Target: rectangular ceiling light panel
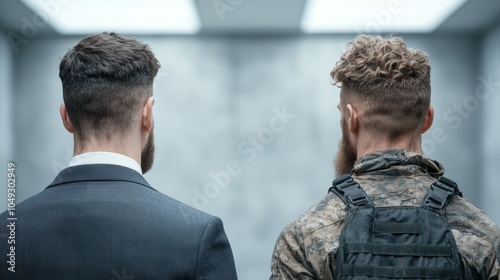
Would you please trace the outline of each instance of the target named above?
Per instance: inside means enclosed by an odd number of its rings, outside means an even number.
[[[306,4],[301,24],[302,30],[307,33],[389,33],[393,32],[400,33],[424,33],[431,32],[441,25],[444,21],[468,0],[352,0],[351,0],[308,0]]]
[[[200,28],[200,20],[193,0],[22,0],[25,4],[46,21],[58,32],[62,34],[80,34],[99,33],[105,31],[113,31],[128,34],[190,34],[197,33]]]

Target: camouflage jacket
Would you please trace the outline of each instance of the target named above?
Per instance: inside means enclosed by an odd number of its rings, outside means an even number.
[[[272,274],[271,279],[333,279],[330,269],[330,265],[335,263],[335,253],[339,245],[339,236],[344,226],[346,214],[346,206],[334,193],[329,192],[321,201],[284,229],[278,239],[273,253],[271,266]],[[352,175],[355,180],[359,183],[376,206],[418,206],[421,202],[429,187],[440,176],[444,173],[444,169],[438,162],[425,158],[418,154],[401,150],[388,150],[370,153],[358,159],[355,164]],[[449,226],[454,236],[465,267],[465,279],[500,279],[500,228],[489,219],[484,212],[462,197],[456,196],[446,208],[446,212]]]

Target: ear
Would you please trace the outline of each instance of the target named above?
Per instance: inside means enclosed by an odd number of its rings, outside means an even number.
[[[153,126],[153,117],[152,108],[154,104],[154,97],[150,97],[145,104],[142,109],[141,115],[142,127],[146,133],[150,132]]]
[[[434,115],[434,110],[432,105],[430,105],[429,109],[425,117],[424,125],[423,126],[421,132],[421,134],[423,134],[432,126]]]
[[[66,107],[64,103],[62,103],[60,107],[60,113],[63,124],[66,130],[70,133],[74,133],[74,130],[71,122],[68,115]]]
[[[348,119],[347,123],[349,131],[352,134],[357,134],[359,127],[359,120],[357,111],[351,104],[347,104],[346,109],[347,107]]]

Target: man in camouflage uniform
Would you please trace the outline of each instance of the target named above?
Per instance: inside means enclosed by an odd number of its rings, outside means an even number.
[[[401,38],[396,37],[388,38],[360,35],[350,44],[348,49],[331,73],[334,82],[341,85],[340,104],[342,137],[335,163],[337,175],[351,173],[354,180],[358,182],[376,207],[385,206],[418,206],[429,188],[444,172],[442,165],[435,161],[422,156],[421,145],[421,135],[431,127],[434,112],[430,102],[430,69],[428,56],[421,51],[408,48]],[[272,258],[272,279],[334,279],[330,268],[335,262],[339,239],[345,223],[346,207],[343,201],[330,191],[320,202],[295,221],[287,226],[278,238]],[[455,196],[446,208],[448,223],[456,242],[464,266],[463,279],[500,279],[500,229],[488,218],[484,212],[462,197]]]

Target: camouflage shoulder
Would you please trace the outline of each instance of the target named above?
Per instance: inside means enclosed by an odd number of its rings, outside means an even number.
[[[282,235],[293,235],[296,240],[301,244],[307,236],[322,228],[334,225],[346,218],[346,206],[342,200],[338,196],[331,192],[329,192],[324,198],[298,218],[287,226],[282,233]]]
[[[461,233],[461,235],[474,236],[474,238],[478,238],[484,243],[484,246],[488,246],[493,250],[492,254],[495,254],[497,259],[500,260],[500,227],[491,220],[485,212],[466,199],[458,196],[456,196],[446,208],[446,214],[448,219],[448,223],[451,229]],[[471,251],[477,251],[477,248],[470,248]],[[469,245],[465,244],[463,248],[468,248]]]
[[[497,239],[494,241],[499,241],[500,233],[500,229],[488,216],[484,211],[465,198],[457,196],[455,197],[446,208],[446,213],[450,227],[453,227],[482,235],[488,239]]]

